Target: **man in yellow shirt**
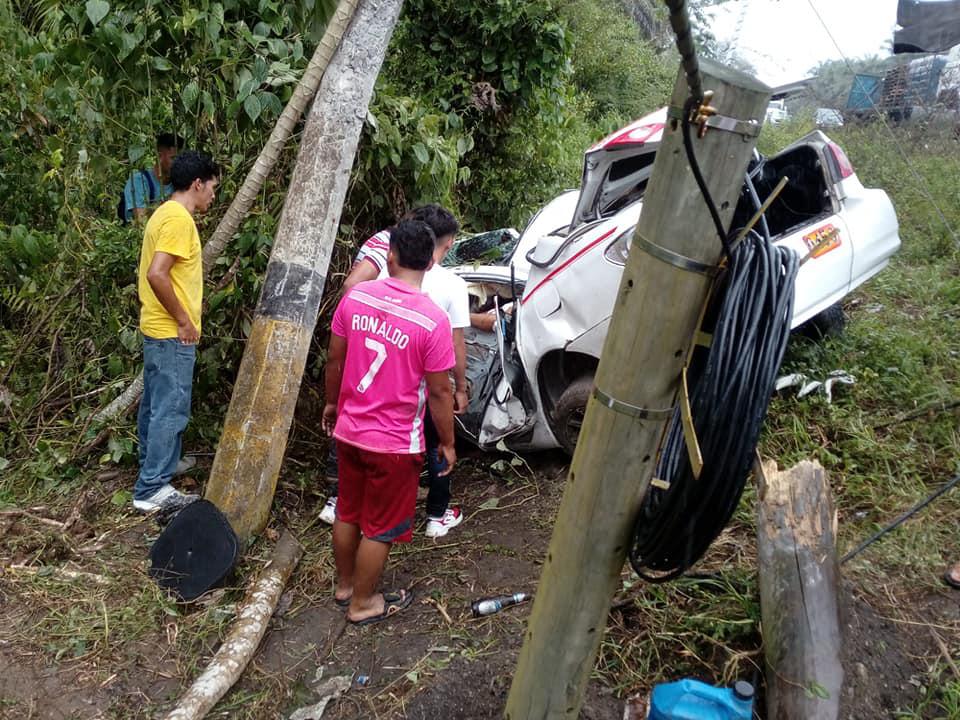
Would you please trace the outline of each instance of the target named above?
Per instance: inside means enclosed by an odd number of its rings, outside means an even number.
[[[135,485],[133,504],[136,509],[147,512],[159,509],[174,510],[196,500],[198,496],[181,493],[169,484],[180,456],[182,434],[189,420],[193,371],[200,332],[203,277],[200,239],[193,216],[207,211],[213,202],[220,171],[211,158],[194,151],[184,151],[175,158],[170,169],[172,196],[154,212],[146,224],[139,265],[138,290],[141,305],[140,328],[143,334],[144,386],[138,417],[140,471]]]

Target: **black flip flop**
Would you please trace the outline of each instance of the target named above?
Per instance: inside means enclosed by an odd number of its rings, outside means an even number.
[[[944,573],[942,577],[942,581],[948,586],[954,589],[960,590],[960,581],[957,580],[952,576],[949,570]]]
[[[347,608],[351,604],[352,598],[352,594],[350,597],[343,599],[339,599],[334,597],[335,604],[339,607],[343,608]]]
[[[358,621],[348,620],[353,626],[362,626],[377,623],[399,613],[406,608],[412,603],[414,597],[412,591],[407,590],[403,591],[389,591],[383,593],[385,604],[384,610],[381,614]]]

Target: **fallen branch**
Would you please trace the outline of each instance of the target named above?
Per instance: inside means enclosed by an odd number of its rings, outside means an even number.
[[[950,651],[944,641],[936,631],[931,626],[929,629],[932,636],[940,651],[957,680],[960,680],[960,670],[950,654]]]
[[[50,577],[61,580],[67,580],[71,581],[82,580],[86,582],[91,582],[100,585],[107,585],[111,583],[110,579],[102,575],[81,571],[72,570],[67,568],[58,568],[50,566],[30,566],[18,564],[6,566],[5,570],[21,574],[37,576]]]
[[[46,310],[38,322],[32,324],[31,329],[22,340],[15,351],[10,362],[0,377],[0,386],[4,383],[11,374],[19,359],[22,354],[30,345],[39,331],[44,327],[47,321],[63,299],[71,295],[80,283],[82,279],[78,279],[52,302],[48,305]]]
[[[240,267],[242,257],[238,255],[222,277],[209,293],[207,298],[204,301],[204,310],[205,310],[210,297],[224,289],[234,278]]]
[[[0,517],[26,517],[48,526],[56,528],[62,531],[65,527],[65,523],[54,519],[41,516],[27,510],[17,509],[7,509],[5,510],[0,510]]]
[[[205,275],[209,273],[246,216],[280,157],[282,151],[309,103],[315,95],[325,71],[355,11],[358,0],[341,0],[320,42],[264,147],[217,227],[202,251],[202,263]],[[135,405],[139,400],[143,387],[142,371],[120,396],[95,415],[94,422],[99,425],[114,419]],[[96,447],[89,443],[88,448]]]
[[[276,608],[286,583],[305,550],[291,532],[285,531],[278,542],[270,561],[252,587],[239,612],[236,620],[227,638],[218,650],[205,671],[193,684],[174,709],[166,716],[166,720],[198,720],[206,715],[237,681],[253,656],[265,633],[270,619]]]
[[[881,429],[924,416],[942,412],[946,412],[960,407],[960,399],[946,401],[942,400],[933,402],[912,411],[895,416],[893,419],[874,425],[873,429]]]

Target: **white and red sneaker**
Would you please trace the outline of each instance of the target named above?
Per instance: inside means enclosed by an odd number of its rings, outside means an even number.
[[[428,516],[428,520],[425,532],[426,537],[431,538],[435,538],[444,536],[454,527],[460,524],[463,520],[463,515],[459,507],[453,507],[446,510],[443,516],[438,518]]]

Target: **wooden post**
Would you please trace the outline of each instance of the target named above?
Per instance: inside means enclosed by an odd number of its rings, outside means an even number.
[[[711,279],[652,256],[642,240],[671,252],[713,267],[721,257],[721,245],[684,154],[680,126],[665,129],[622,280],[596,377],[597,390],[610,399],[603,403],[591,396],[556,522],[506,708],[508,719],[577,718],[603,633],[610,601],[618,585],[639,505],[655,467],[658,447],[675,398],[682,368]],[[712,129],[701,139],[693,139],[699,164],[724,223],[730,222],[756,138]],[[708,62],[702,62],[703,88],[716,92],[711,103],[722,116],[762,123],[770,89],[742,73]],[[670,104],[681,109],[689,93],[681,71]]]
[[[839,573],[835,542],[836,517],[826,473],[819,463],[804,461],[788,470],[778,472],[775,463],[765,463],[759,480],[757,528],[762,627],[766,668],[766,695],[767,717],[783,720],[836,720],[839,716],[843,670],[840,657],[841,639],[837,597]]]
[[[239,538],[244,542],[266,526],[317,314],[359,138],[375,82],[403,0],[361,0],[350,24],[325,73],[307,121],[267,270],[252,329],[245,349],[205,495],[225,513]]]

